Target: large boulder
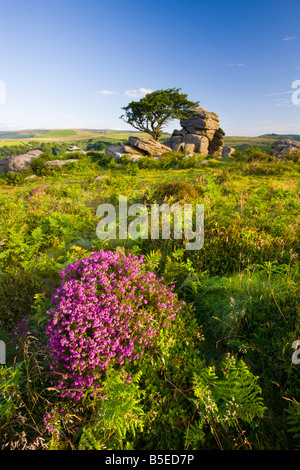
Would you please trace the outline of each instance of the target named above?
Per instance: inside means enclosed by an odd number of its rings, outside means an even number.
[[[224,142],[224,138],[225,132],[220,128],[218,115],[203,108],[194,108],[184,113],[184,117],[180,119],[181,130],[175,130],[169,139],[164,142],[164,144],[170,147],[173,151],[182,152],[191,152],[200,153],[205,155],[214,154],[221,154]]]
[[[282,139],[284,140],[278,140],[272,143],[271,147],[273,154],[273,155],[277,156],[284,155],[293,155],[299,152],[300,152],[300,142],[298,141],[294,141],[286,139]]]
[[[32,150],[24,154],[16,156],[10,156],[6,157],[0,161],[0,173],[9,171],[18,172],[26,171],[29,167],[32,161],[37,158],[41,155],[42,151],[38,150]]]
[[[161,156],[162,154],[170,151],[170,149],[166,146],[153,139],[146,139],[138,137],[133,136],[129,136],[129,145],[135,149],[142,152],[147,155],[156,156]]]
[[[202,135],[190,134],[188,134],[183,137],[183,143],[185,144],[184,149],[184,151],[201,153],[206,154],[208,153],[209,141],[209,140],[206,136]],[[191,145],[190,144],[194,145],[192,149]]]
[[[121,158],[126,153],[123,146],[115,145],[111,145],[105,149],[105,154],[110,156],[117,160]]]
[[[169,147],[158,142],[153,139],[147,139],[139,137],[134,136],[130,136],[128,142],[122,146],[116,145],[112,145],[106,148],[105,153],[111,156],[116,159],[120,159],[122,156],[126,156],[133,157],[132,160],[135,161],[140,157],[145,156],[150,156],[159,157],[163,154],[170,151]]]

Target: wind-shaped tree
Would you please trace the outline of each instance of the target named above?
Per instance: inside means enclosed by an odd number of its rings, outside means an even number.
[[[162,134],[162,128],[169,122],[174,119],[179,119],[184,117],[184,112],[199,105],[199,102],[194,102],[187,99],[187,94],[180,93],[181,88],[169,88],[171,89],[159,90],[149,93],[143,98],[138,101],[132,101],[127,106],[122,108],[126,112],[120,118],[135,128],[143,132],[150,134],[154,140],[158,141]]]

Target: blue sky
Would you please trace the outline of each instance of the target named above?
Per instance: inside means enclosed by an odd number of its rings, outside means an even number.
[[[0,36],[0,83],[6,87],[5,103],[0,99],[0,130],[35,128],[45,129],[64,128],[133,129],[119,118],[122,113],[121,108],[131,101],[140,99],[147,91],[174,87],[179,88],[192,100],[199,101],[201,106],[218,114],[221,126],[228,135],[254,136],[266,133],[300,133],[300,105],[292,102],[292,83],[300,78],[300,4],[299,0],[251,0],[184,0],[125,1],[117,0],[50,0],[2,0],[1,5]],[[172,131],[180,125],[175,120],[166,130]]]

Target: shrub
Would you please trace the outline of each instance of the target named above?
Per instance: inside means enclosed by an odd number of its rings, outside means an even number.
[[[17,323],[22,320],[25,312],[30,312],[31,310],[32,298],[41,287],[41,284],[43,284],[36,274],[32,273],[29,274],[20,270],[16,273],[4,273],[0,272],[0,328],[5,325],[7,330],[12,330]]]
[[[204,188],[200,185],[196,185],[189,182],[181,181],[175,181],[170,183],[163,183],[158,185],[153,196],[158,202],[162,202],[171,198],[175,201],[196,200],[204,196]]]
[[[25,177],[24,174],[12,171],[8,171],[7,173],[3,173],[1,174],[1,178],[5,184],[12,186],[16,186],[21,182],[23,181]]]
[[[94,162],[98,163],[99,166],[105,166],[103,167],[109,166],[113,159],[114,160],[112,156],[108,155],[101,151],[88,151],[87,154],[88,157],[90,157],[92,162]]]
[[[235,159],[239,160],[243,160],[249,162],[254,162],[254,161],[258,162],[269,161],[267,162],[273,161],[273,157],[269,154],[265,152],[264,152],[260,149],[255,147],[251,147],[243,151],[239,150],[236,150],[235,155]]]
[[[7,156],[16,156],[21,154],[25,154],[29,149],[30,148],[26,145],[22,144],[18,145],[4,145],[4,146],[0,148],[0,159],[4,158]]]
[[[39,176],[45,176],[51,174],[52,170],[49,166],[47,166],[45,162],[49,159],[50,161],[49,155],[44,153],[37,158],[32,160],[30,164],[31,171],[35,174]]]
[[[88,143],[86,148],[88,151],[92,150],[90,151],[100,152],[105,150],[108,145],[108,143],[103,141],[99,141],[95,142],[92,142]]]
[[[127,255],[121,250],[115,252],[101,251],[67,266],[61,273],[62,283],[53,296],[53,308],[49,312],[50,316],[47,327],[47,333],[50,338],[48,347],[53,362],[51,368],[55,377],[54,381],[62,396],[69,395],[77,401],[87,394],[101,396],[101,381],[104,375],[113,364],[117,366],[141,358],[145,349],[153,346],[158,331],[170,325],[181,306],[176,296],[163,285],[154,273],[145,270],[143,259],[132,255]]]
[[[134,176],[138,175],[139,171],[139,167],[136,165],[137,164],[132,162],[128,164],[126,169],[128,174],[132,176]]]

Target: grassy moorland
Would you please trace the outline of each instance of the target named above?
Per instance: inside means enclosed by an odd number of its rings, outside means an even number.
[[[76,144],[84,147],[87,142],[94,143],[100,140],[109,144],[113,144],[122,141],[127,141],[130,135],[138,135],[144,138],[150,138],[149,134],[138,132],[115,130],[79,129],[36,130],[0,132],[0,147],[7,145],[17,145],[21,142],[27,144],[31,143],[37,145],[41,142],[65,142],[69,144]],[[254,147],[259,148],[267,152],[271,150],[271,146],[272,142],[281,138],[290,138],[296,140],[300,140],[300,136],[296,135],[287,136],[271,135],[273,134],[254,137],[232,136],[225,136],[225,144],[240,150],[245,150]],[[164,134],[160,140],[166,140],[170,135]]]
[[[55,130],[45,130],[41,131],[35,130],[31,131],[5,132],[0,132],[0,146],[9,145],[16,145],[20,143],[20,141],[25,144],[31,143],[37,145],[41,142],[66,142],[69,144],[78,144],[84,146],[87,141],[92,142],[96,142],[100,140],[112,144],[123,140],[127,140],[130,135],[136,135],[136,132],[130,132],[114,130],[103,130],[81,129],[59,129]],[[139,135],[145,138],[150,138],[148,134],[138,132]]]
[[[6,365],[0,366],[0,448],[5,449],[250,449],[298,449],[300,440],[300,366],[292,361],[292,343],[300,338],[299,307],[299,189],[299,162],[297,156],[286,163],[252,148],[226,159],[210,159],[208,164],[198,165],[208,157],[197,155],[192,158],[170,153],[156,160],[150,157],[132,163],[124,159],[118,164],[101,152],[90,152],[60,169],[50,170],[44,163],[50,154],[41,157],[32,166],[33,180],[12,173],[0,177],[0,339],[6,343]],[[117,207],[120,195],[128,196],[128,204],[141,203],[150,211],[152,203],[204,204],[205,236],[203,249],[188,252],[182,240],[147,239],[101,240],[96,235],[98,205],[108,203]],[[108,307],[110,313],[116,304],[120,306],[118,322],[131,311],[131,321],[110,329],[91,321],[95,306],[92,301],[92,280],[97,279],[97,295],[115,299]],[[119,360],[123,353],[113,341],[123,329],[139,354],[139,345],[144,344],[143,359]],[[100,338],[107,338],[106,346],[99,355],[107,362],[107,372],[95,365],[91,380],[85,375],[91,364],[92,350],[86,355],[85,348],[99,344]],[[93,253],[114,252],[114,261],[106,278],[93,267]],[[162,279],[152,292],[150,274]],[[136,291],[145,305],[141,306],[129,294]],[[171,309],[166,302],[171,291],[175,293]],[[165,316],[168,308],[177,313],[170,321]],[[138,266],[131,266],[130,255],[138,256]],[[61,304],[50,301],[55,291]],[[81,274],[84,265],[89,270],[86,278]],[[68,265],[78,262],[74,274]],[[54,348],[53,341],[59,337],[62,341]],[[138,315],[142,308],[145,313],[143,319]],[[150,330],[157,326],[156,335]]]

